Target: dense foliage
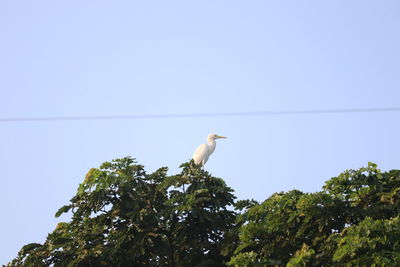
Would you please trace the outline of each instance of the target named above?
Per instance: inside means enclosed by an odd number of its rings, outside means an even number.
[[[9,266],[224,266],[396,266],[400,261],[400,170],[394,170],[383,173],[372,163],[358,170],[349,170],[327,181],[322,191],[314,193],[305,193],[295,190],[273,194],[262,203],[246,200],[235,201],[232,189],[226,186],[223,180],[212,176],[207,172],[194,166],[192,162],[183,164],[181,174],[167,176],[167,168],[162,168],[148,175],[143,167],[129,157],[104,163],[99,169],[91,169],[69,204],[60,208],[56,216],[72,211],[71,221],[59,223],[43,244],[32,243],[24,246]]]

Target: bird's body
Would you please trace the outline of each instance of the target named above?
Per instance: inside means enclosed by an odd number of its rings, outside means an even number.
[[[206,144],[202,144],[198,147],[194,153],[192,158],[194,161],[196,165],[204,166],[206,162],[207,162],[209,157],[214,151],[216,146],[216,142],[215,139],[222,138],[227,138],[216,134],[209,134],[207,138],[207,142]]]

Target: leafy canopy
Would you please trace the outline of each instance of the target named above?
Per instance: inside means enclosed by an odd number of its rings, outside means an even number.
[[[166,167],[149,174],[133,158],[127,157],[102,164],[99,168],[91,168],[70,203],[60,208],[56,213],[57,217],[64,213],[72,213],[71,221],[59,223],[43,244],[32,243],[24,246],[13,261],[7,266],[224,266],[327,266],[335,265],[346,266],[395,266],[400,260],[400,170],[394,170],[382,173],[375,164],[370,163],[367,167],[356,170],[349,170],[327,181],[321,192],[306,193],[296,190],[274,194],[261,203],[251,200],[235,200],[232,189],[227,186],[224,181],[195,166],[193,162],[183,163],[180,174],[168,176]]]

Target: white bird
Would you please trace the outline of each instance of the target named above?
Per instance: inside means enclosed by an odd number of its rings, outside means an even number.
[[[202,144],[198,147],[194,153],[192,158],[194,161],[196,165],[204,166],[207,161],[209,157],[214,151],[216,146],[216,141],[214,140],[221,138],[225,138],[227,137],[216,135],[218,134],[209,134],[207,138],[207,142],[206,144]]]

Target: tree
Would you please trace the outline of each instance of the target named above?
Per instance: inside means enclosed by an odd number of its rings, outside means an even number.
[[[399,227],[400,195],[400,171],[394,170],[382,174],[375,164],[369,163],[368,167],[357,170],[349,170],[327,181],[323,191],[314,193],[303,193],[296,190],[274,194],[261,204],[253,206],[246,212],[238,217],[242,224],[239,233],[240,243],[229,263],[233,266],[259,266],[276,265],[299,266],[330,266],[334,265],[347,266],[396,266],[399,262],[400,231]]]
[[[227,186],[222,179],[214,177],[191,162],[183,164],[180,174],[168,176],[166,167],[149,174],[130,157],[104,163],[100,168],[90,170],[69,204],[60,208],[56,215],[72,212],[71,222],[59,223],[43,244],[32,243],[23,247],[9,266],[201,266],[396,266],[400,260],[400,170],[394,170],[382,173],[375,164],[370,163],[367,167],[356,170],[349,170],[327,181],[321,192],[306,193],[296,190],[274,194],[261,203],[251,200],[235,200],[232,189]]]
[[[204,266],[221,266],[228,258],[220,253],[224,243],[224,233],[234,227],[235,213],[227,208],[233,204],[234,197],[230,188],[226,186],[222,179],[211,177],[209,173],[196,167],[191,163],[182,164],[182,173],[174,176],[167,176],[167,168],[162,168],[149,175],[130,157],[103,164],[99,169],[91,169],[86,176],[84,182],[79,186],[77,194],[71,199],[71,203],[60,208],[56,216],[69,211],[73,213],[71,222],[58,224],[55,230],[49,234],[44,244],[29,244],[23,247],[16,258],[9,265],[47,266],[54,264],[54,266],[186,266],[194,262]]]

